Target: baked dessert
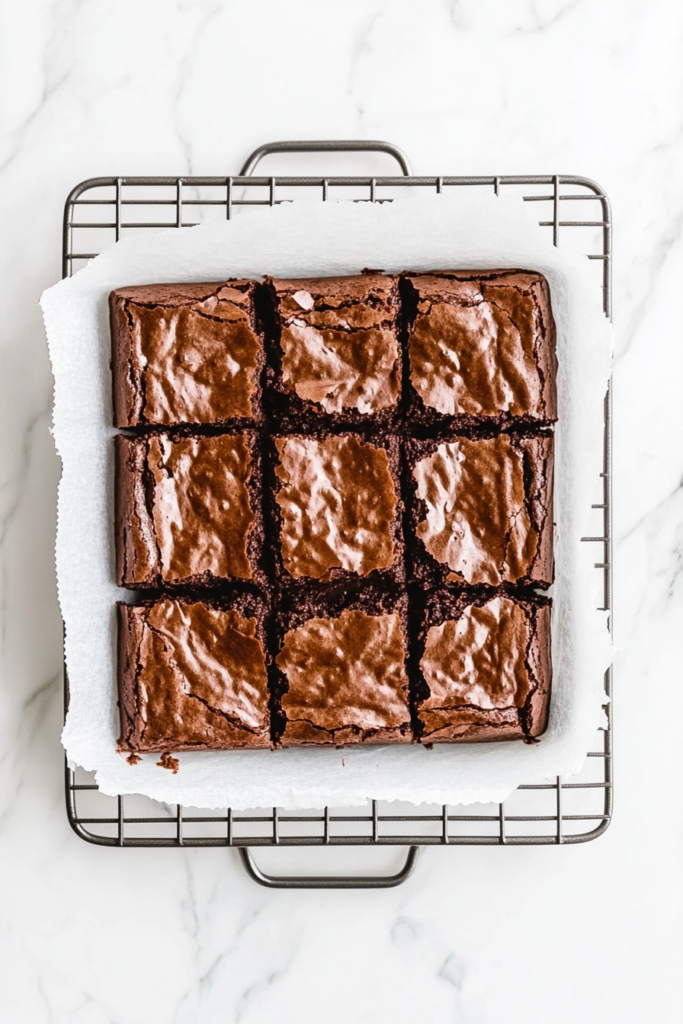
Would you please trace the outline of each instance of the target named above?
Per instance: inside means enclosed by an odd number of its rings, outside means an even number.
[[[265,748],[270,746],[270,720],[264,602],[252,595],[241,595],[217,603],[205,601],[181,601],[166,598],[140,605],[118,604],[118,677],[121,723],[120,750],[135,752],[162,752],[201,749]]]
[[[221,283],[148,285],[117,289],[110,294],[114,399],[114,422],[117,427],[192,424],[228,424],[238,420],[255,421],[261,418],[261,380],[264,361],[263,336],[255,314],[254,301],[257,286],[254,281],[235,280]]]
[[[276,539],[273,554],[276,571],[281,578],[329,580],[352,579],[371,574],[398,580],[404,575],[401,517],[403,507],[400,495],[400,453],[397,439],[386,431],[377,431],[371,441],[352,434],[298,434],[275,438],[273,489]]]
[[[461,425],[486,421],[502,426],[512,423],[548,425],[557,419],[555,329],[547,281],[541,274],[518,270],[450,271],[404,274],[401,284],[409,327],[407,340],[410,370],[411,414],[420,420],[432,423],[451,416]]]
[[[546,730],[552,671],[550,653],[550,599],[540,596],[515,596],[499,593],[492,597],[473,597],[466,594],[445,590],[428,595],[418,636],[419,680],[416,697],[418,727],[422,743],[516,739],[532,742]]]
[[[411,489],[409,546],[413,577],[423,582],[498,586],[502,584],[549,586],[553,581],[553,435],[521,436],[503,433],[490,438],[470,438],[451,434],[442,440],[412,440],[405,443]]]
[[[155,434],[133,438],[116,435],[116,514],[115,519],[117,578],[119,585],[136,588],[187,586],[209,586],[231,579],[265,582],[262,566],[264,531],[261,491],[261,456],[256,436],[249,430],[236,435],[224,434],[214,436]]]
[[[372,272],[353,277],[283,280],[266,278],[273,306],[272,329],[272,366],[269,371],[273,406],[279,417],[297,426],[390,420],[395,413],[401,390],[401,353],[398,328],[399,302],[397,277]]]
[[[110,294],[116,423],[133,431],[116,437],[116,575],[120,586],[155,592],[153,600],[119,606],[119,685],[122,751],[156,752],[177,768],[172,752],[186,750],[521,739],[533,743],[546,727],[551,680],[549,600],[533,591],[553,582],[553,423],[557,416],[555,332],[547,284],[541,274],[513,271],[361,274],[346,278],[249,281],[120,289]]]
[[[412,741],[406,661],[408,647],[407,630],[407,598],[370,588],[348,590],[334,587],[311,589],[298,595],[289,608],[281,608],[276,617],[275,627],[279,652],[275,658],[280,680],[274,707],[275,741],[282,746],[340,746],[359,743],[403,743]]]

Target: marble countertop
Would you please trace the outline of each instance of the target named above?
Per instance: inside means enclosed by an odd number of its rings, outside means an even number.
[[[3,701],[0,786],[0,963],[0,1018],[8,1024],[173,1024],[281,1021],[431,1021],[617,1024],[679,1020],[678,981],[683,930],[681,771],[683,551],[683,350],[678,309],[683,269],[683,8],[666,0],[488,0],[349,0],[337,5],[301,0],[253,4],[207,0],[31,0],[4,6],[1,18],[0,208],[2,215],[0,319],[0,568]],[[61,746],[61,630],[52,557],[58,465],[50,437],[51,379],[37,298],[60,274],[61,213],[65,195],[81,179],[102,174],[230,174],[264,140],[299,138],[387,138],[407,151],[417,174],[561,173],[594,177],[609,193],[615,214],[614,316],[616,329],[615,402],[616,803],[613,825],[601,839],[581,847],[427,849],[405,886],[381,892],[270,892],[250,882],[233,851],[98,849],[76,839],[64,815]],[[399,858],[391,851],[270,851],[259,859],[269,869],[315,868],[329,852],[335,867],[393,866]],[[367,166],[345,156],[340,171]]]

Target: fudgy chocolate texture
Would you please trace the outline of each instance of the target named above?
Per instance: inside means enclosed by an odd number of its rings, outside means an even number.
[[[275,660],[280,680],[275,715],[276,741],[283,746],[346,745],[360,743],[403,743],[412,741],[408,696],[407,655],[407,598],[366,588],[349,592],[334,586],[302,594],[291,609],[280,608],[276,620],[278,653]]]
[[[238,435],[194,436],[171,436],[165,432],[132,439],[119,434],[115,439],[116,461],[116,508],[115,525],[118,584],[135,588],[211,585],[235,578],[264,583],[262,564],[264,530],[261,503],[261,455],[254,432],[245,431]]]
[[[400,495],[400,454],[397,438],[377,431],[371,442],[352,434],[333,434],[319,432],[314,435],[298,434],[275,438],[274,503],[275,528],[279,541],[275,542],[274,560],[279,576],[287,578],[307,578],[327,581],[375,574],[402,580],[404,574],[401,517],[403,507]]]
[[[465,742],[520,739],[531,742],[546,730],[552,673],[550,646],[551,600],[538,596],[523,598],[503,594],[477,598],[444,590],[428,596],[418,637],[419,681],[417,689],[417,713],[421,742],[429,744],[436,742]]]
[[[525,437],[503,433],[491,438],[474,439],[452,435],[444,440],[414,440],[406,442],[408,481],[412,489],[409,547],[414,578],[427,583],[449,582],[472,585],[531,584],[547,588],[553,581],[553,438],[550,434]]]
[[[135,752],[165,752],[200,749],[264,748],[270,746],[270,720],[263,602],[251,595],[242,595],[219,604],[165,599],[142,605],[118,604],[118,676],[121,725],[120,749]]]
[[[429,422],[453,416],[463,425],[492,420],[500,425],[517,422],[549,424],[557,419],[555,328],[547,282],[542,274],[518,270],[448,271],[404,275],[401,285],[409,323],[408,340],[412,414]]]
[[[396,411],[401,389],[401,353],[398,332],[399,301],[397,277],[370,272],[352,277],[287,280],[266,279],[274,309],[272,320],[272,364],[269,371],[275,410],[295,425],[326,422],[363,423],[371,418],[381,421],[390,419]]]
[[[255,282],[235,280],[222,283],[150,285],[117,289],[110,294],[110,313],[113,352],[114,422],[117,427],[192,424],[224,424],[236,420],[258,420],[261,415],[261,377],[265,359],[262,335],[254,313]]]

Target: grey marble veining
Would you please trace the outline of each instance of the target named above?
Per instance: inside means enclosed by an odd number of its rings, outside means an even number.
[[[5,57],[0,64],[0,208],[2,223],[0,290],[0,564],[2,711],[0,722],[0,964],[0,1019],[8,1024],[173,1024],[327,1020],[553,1024],[666,1024],[679,1018],[677,988],[683,927],[681,876],[682,687],[683,359],[679,304],[683,274],[683,7],[668,0],[422,0],[348,0],[343,4],[167,0],[33,0],[0,10]],[[58,464],[49,434],[51,381],[37,298],[60,274],[61,209],[67,191],[79,180],[98,173],[230,174],[260,142],[289,137],[385,137],[405,148],[417,173],[565,173],[592,176],[609,191],[615,214],[615,493],[617,666],[615,820],[605,837],[587,847],[426,850],[411,882],[399,890],[372,893],[266,892],[248,881],[235,856],[224,851],[125,851],[91,849],[70,833],[63,810],[61,746],[61,631],[52,558]],[[311,854],[274,851],[260,858],[271,869],[311,861]],[[387,851],[350,852],[350,868],[375,855],[391,861]],[[283,158],[273,168],[295,167],[296,158]],[[342,172],[360,165],[344,156]]]

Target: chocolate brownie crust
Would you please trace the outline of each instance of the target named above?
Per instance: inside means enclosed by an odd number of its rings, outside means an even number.
[[[399,310],[398,277],[369,272],[354,277],[283,280],[267,278],[273,310],[271,383],[277,410],[293,428],[316,424],[384,422],[395,415],[400,396],[402,360],[398,329]]]
[[[552,674],[550,656],[550,599],[535,595],[523,598],[501,593],[473,598],[470,594],[442,591],[427,598],[418,637],[419,679],[417,690],[417,719],[422,742],[475,742],[506,739],[522,739],[530,743],[545,731]]]
[[[442,440],[410,440],[405,444],[408,482],[411,492],[408,541],[414,577],[426,583],[451,582],[460,584],[497,586],[504,584],[549,586],[553,580],[552,534],[553,530],[553,435],[522,436],[503,433],[490,438],[471,438],[450,434]]]
[[[259,420],[261,415],[261,378],[265,360],[262,332],[255,316],[254,297],[257,285],[252,281],[237,280],[220,283],[151,285],[117,289],[110,294],[114,399],[114,421],[116,427],[173,426],[189,423],[221,424],[239,420]]]
[[[284,580],[302,578],[330,581],[378,574],[398,581],[404,577],[402,525],[403,504],[400,495],[400,451],[397,439],[386,431],[373,434],[371,440],[352,434],[334,434],[319,431],[314,434],[297,434],[274,438],[273,512],[276,536],[274,558],[278,572]]]
[[[418,419],[431,423],[448,416],[463,425],[487,421],[503,426],[512,422],[547,425],[557,419],[555,328],[547,282],[541,274],[518,270],[502,271],[444,271],[429,273],[405,273],[401,285],[407,312],[410,373],[411,412]]]
[[[242,595],[222,604],[165,599],[136,606],[118,603],[118,677],[121,724],[120,749],[135,752],[165,752],[201,749],[261,748],[270,746],[270,717],[267,678],[267,647],[265,637],[265,606],[252,595]]]
[[[262,567],[264,532],[261,504],[261,454],[256,435],[246,431],[238,435],[211,436],[155,434],[145,437],[129,438],[119,434],[115,439],[116,461],[116,523],[117,577],[120,585],[143,588],[167,586],[210,586],[232,578],[265,583]]]
[[[278,653],[275,660],[280,680],[276,716],[277,743],[282,746],[307,746],[412,742],[408,693],[407,654],[407,597],[365,589],[355,594],[334,587],[331,594],[322,589],[302,595],[293,611],[279,610],[276,621]]]

